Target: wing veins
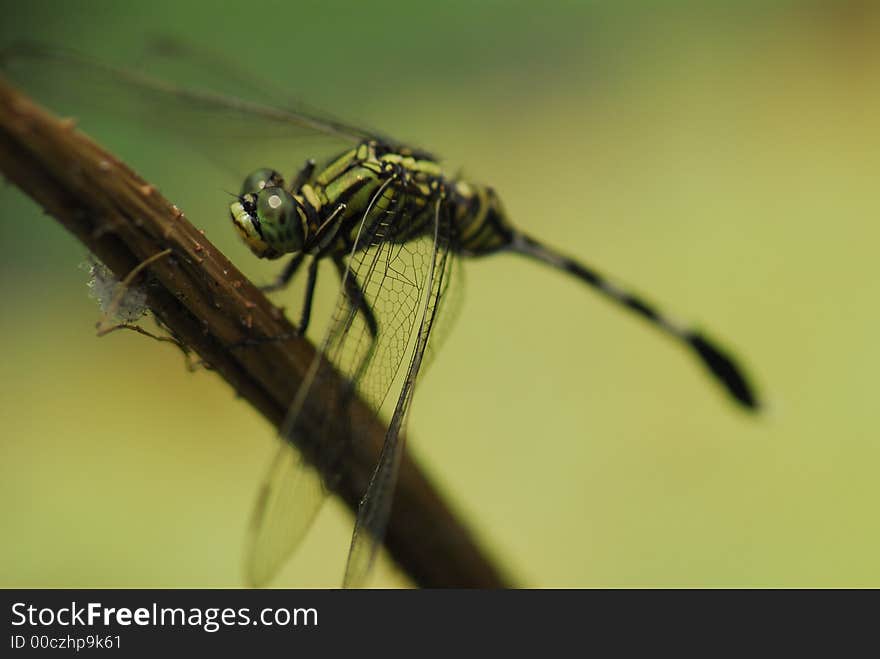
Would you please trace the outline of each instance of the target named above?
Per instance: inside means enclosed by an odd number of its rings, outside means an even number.
[[[438,199],[435,213],[433,249],[431,255],[431,265],[425,276],[423,290],[424,297],[415,345],[412,352],[406,377],[397,401],[378,462],[358,511],[343,583],[344,587],[356,587],[362,585],[373,563],[388,522],[401,459],[404,448],[401,432],[407,421],[416,381],[422,364],[440,301],[449,250],[448,243],[440,250],[440,210],[442,199]],[[440,274],[435,278],[436,270]]]

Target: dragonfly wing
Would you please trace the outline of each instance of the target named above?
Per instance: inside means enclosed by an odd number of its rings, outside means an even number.
[[[278,108],[284,108],[292,113],[319,121],[325,127],[359,140],[372,139],[386,144],[401,145],[396,140],[373,129],[362,126],[355,126],[329,113],[324,109],[311,106],[300,99],[291,98],[290,91],[273,79],[242,67],[232,58],[218,51],[189,42],[184,42],[170,35],[160,35],[148,42],[145,52],[152,62],[168,64],[167,67],[154,66],[157,75],[161,75],[162,68],[169,68],[176,73],[179,69],[192,70],[199,80],[204,79],[211,88],[233,96],[257,99],[266,104]]]
[[[423,294],[426,289],[441,283],[438,274],[444,272],[445,260],[438,267],[437,256],[448,253],[448,223],[442,228],[443,249],[438,252],[437,232],[403,243],[392,241],[394,228],[413,219],[402,212],[389,211],[386,220],[367,225],[370,209],[381,200],[385,208],[409,209],[403,192],[389,183],[375,193],[361,219],[352,248],[341,274],[343,280],[330,324],[318,353],[295,397],[281,429],[281,438],[287,442],[314,446],[321,473],[327,475],[326,489],[333,490],[342,454],[328,454],[324,448],[331,445],[341,452],[338,442],[324,441],[334,437],[348,437],[353,442],[363,441],[356,429],[348,426],[348,406],[355,392],[373,412],[378,414],[406,356],[414,354],[408,347],[418,344],[423,331]],[[272,574],[293,549],[288,542],[283,553],[269,542],[272,537],[294,537],[288,530],[278,532],[258,527],[277,524],[291,524],[275,515],[257,514],[257,529],[252,534],[251,555],[277,557],[265,574]],[[322,381],[328,365],[350,386],[345,392],[315,384]],[[300,472],[310,468],[304,461],[294,469],[286,469],[286,480],[298,481]],[[395,414],[397,426],[390,448],[394,446],[404,417]],[[298,485],[274,484],[275,491],[295,491]],[[307,424],[306,408],[310,417],[320,410],[318,419]],[[420,361],[424,350],[422,346],[418,351]],[[413,336],[418,326],[420,336]]]
[[[370,132],[327,118],[290,108],[277,107],[272,104],[240,98],[211,89],[183,85],[136,70],[127,69],[91,59],[74,51],[36,43],[25,42],[16,44],[0,52],[0,65],[18,79],[33,77],[34,72],[50,75],[62,76],[85,75],[96,80],[137,90],[145,96],[155,95],[167,104],[178,104],[196,110],[245,116],[254,121],[261,120],[279,126],[294,126],[305,130],[340,137],[354,142],[375,137]],[[21,68],[26,75],[13,75]],[[106,95],[98,99],[102,104],[107,101]],[[82,78],[76,77],[78,84]]]
[[[410,221],[411,217],[390,215],[388,221],[357,237],[358,244],[348,258],[343,276],[344,284],[323,353],[355,387],[362,398],[374,412],[378,413],[416,337],[414,331],[419,323],[424,290],[431,282],[427,275],[437,272],[435,267],[436,247],[432,228],[430,234],[402,243],[393,242],[391,234],[393,225]],[[351,311],[357,304],[356,295],[360,295],[365,309],[373,316],[371,321],[365,313]],[[388,206],[407,205],[398,197],[404,193],[396,191]],[[376,329],[376,336],[372,336],[371,324]]]
[[[436,203],[431,263],[424,275],[419,313],[419,322],[406,376],[386,436],[378,463],[366,492],[359,506],[344,579],[344,587],[358,587],[364,584],[383,538],[389,520],[400,463],[404,448],[403,430],[406,424],[419,372],[423,365],[433,325],[440,310],[442,295],[446,288],[444,277],[448,272],[447,265],[450,258],[450,225],[439,199]]]
[[[261,488],[251,521],[245,555],[245,574],[248,584],[261,587],[270,581],[304,538],[326,498],[327,493],[317,472],[307,465],[290,444],[283,443],[279,447]]]
[[[446,258],[444,271],[441,275],[443,288],[440,292],[438,304],[442,304],[442,312],[438,309],[435,313],[436,317],[431,333],[431,339],[425,349],[425,354],[421,370],[422,376],[429,370],[437,354],[442,348],[451,333],[460,314],[463,304],[464,296],[463,292],[465,287],[464,278],[465,273],[461,261],[451,250]]]
[[[206,75],[190,75],[199,86],[190,86],[184,73],[168,78],[145,73],[143,68],[128,70],[85,57],[73,51],[31,44],[18,44],[0,51],[0,71],[23,89],[56,112],[75,117],[84,128],[109,141],[111,147],[120,137],[110,127],[121,122],[127,131],[145,131],[148,136],[160,138],[157,149],[190,151],[203,157],[225,174],[218,187],[236,191],[245,173],[254,169],[254,158],[283,160],[275,169],[296,168],[307,158],[339,151],[370,137],[370,133],[310,114],[277,106],[270,101],[261,101],[262,95],[248,91],[245,100],[220,90],[228,87]]]

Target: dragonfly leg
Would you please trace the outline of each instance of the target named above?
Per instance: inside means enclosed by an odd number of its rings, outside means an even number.
[[[305,296],[299,324],[296,329],[300,335],[305,335],[309,323],[314,293],[317,278],[318,262],[318,258],[313,258],[309,265]]]
[[[297,192],[309,180],[313,174],[317,163],[312,159],[308,159],[291,182],[289,191],[293,194]]]
[[[340,203],[315,231],[310,243],[312,251],[322,251],[328,247],[334,240],[340,228],[341,224],[337,219],[346,208],[346,204]]]
[[[301,265],[305,257],[305,253],[300,252],[291,259],[273,283],[260,287],[260,290],[267,293],[277,291],[285,288],[296,273]]]
[[[352,383],[358,382],[371,361],[378,342],[378,323],[373,311],[367,302],[362,290],[356,279],[352,276],[346,277],[347,266],[340,257],[335,257],[334,262],[338,273],[346,288],[346,294],[353,309],[361,314],[370,335],[370,343],[368,349],[361,359],[360,364],[354,372]]]
[[[370,333],[372,342],[375,343],[378,335],[378,325],[374,313],[367,303],[360,287],[354,277],[345,277],[346,265],[341,258],[334,258],[334,262],[341,279],[345,282],[347,294],[353,307],[362,315],[365,322]]]
[[[317,277],[318,260],[314,257],[309,264],[305,296],[297,331],[298,335],[304,335],[309,323],[313,298]],[[261,287],[261,291],[268,292],[280,290],[287,286],[302,264],[306,255],[303,251],[292,258],[273,284]]]

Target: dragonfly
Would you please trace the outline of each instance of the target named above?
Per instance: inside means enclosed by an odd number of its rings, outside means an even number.
[[[458,261],[510,254],[532,260],[572,277],[616,305],[622,306],[689,351],[735,403],[752,413],[761,407],[756,390],[735,358],[704,332],[676,321],[656,305],[586,263],[552,247],[515,226],[494,187],[450,173],[435,154],[374,131],[293,106],[271,105],[201,88],[187,87],[56,49],[29,44],[12,49],[3,59],[61,62],[154,97],[165,106],[175,104],[239,117],[252,125],[261,123],[274,130],[290,127],[343,140],[346,148],[322,160],[309,159],[288,179],[275,167],[258,167],[248,174],[227,208],[231,224],[252,253],[260,259],[289,259],[267,291],[279,291],[304,272],[305,289],[297,327],[302,334],[308,331],[320,262],[332,263],[339,281],[336,303],[316,357],[294,399],[279,432],[280,441],[254,508],[246,554],[246,577],[253,586],[270,582],[304,538],[334,483],[331,478],[343,456],[331,456],[321,468],[324,478],[293,448],[299,441],[301,415],[317,388],[322,363],[329,363],[349,383],[346,391],[321,402],[326,429],[348,418],[343,409],[357,395],[378,415],[390,394],[394,405],[379,458],[357,512],[342,585],[364,585],[386,532],[404,445],[404,433],[419,377],[436,351],[451,313],[447,308],[459,284]],[[349,428],[350,436],[357,440],[357,428]]]

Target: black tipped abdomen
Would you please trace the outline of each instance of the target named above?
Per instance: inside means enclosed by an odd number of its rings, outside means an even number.
[[[736,401],[751,411],[756,411],[761,407],[754,388],[747,380],[742,370],[731,357],[725,354],[699,333],[691,333],[688,338],[688,342],[698,354],[700,358],[713,375],[723,384]]]

